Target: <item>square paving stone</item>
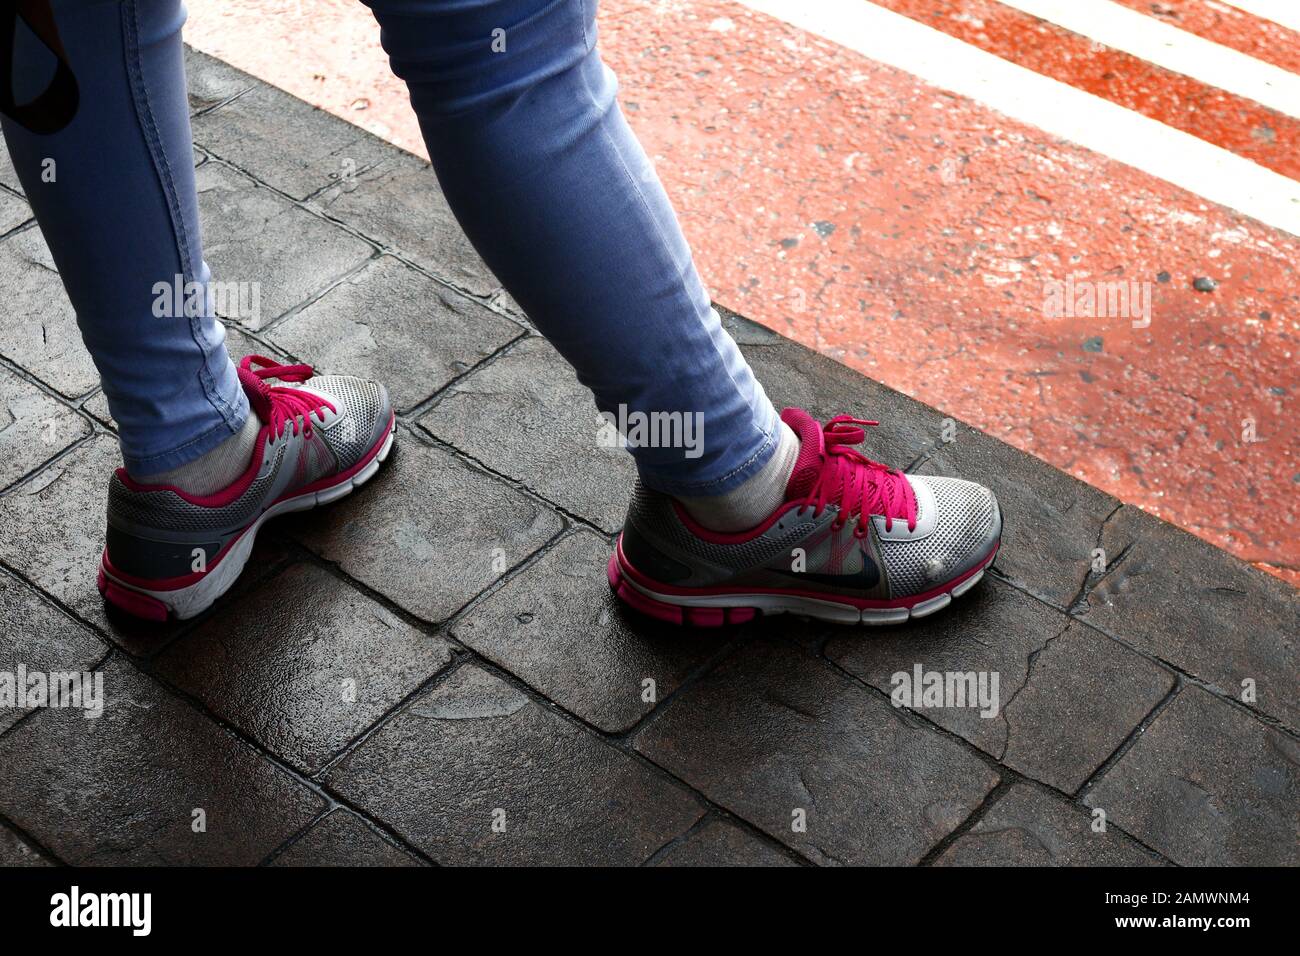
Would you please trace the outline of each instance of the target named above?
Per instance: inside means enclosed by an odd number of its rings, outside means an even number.
[[[726,820],[710,819],[694,830],[685,838],[658,856],[653,865],[657,867],[789,867],[798,865],[787,856],[740,827]]]
[[[1088,813],[1060,798],[1029,784],[1017,783],[1004,793],[975,825],[950,845],[935,861],[935,866],[1124,866],[1161,866],[1159,860],[1114,829],[1097,832],[1093,829],[1094,822]]]
[[[1300,861],[1297,832],[1300,827],[1300,742],[1195,686],[1187,684],[1086,796],[1087,805],[1104,809],[1111,821],[1181,865],[1296,866]]]
[[[1072,625],[1064,634],[1048,643],[1032,661],[1030,673],[1021,691],[1006,704],[1004,717],[1009,728],[1009,741],[1001,762],[1067,793],[1074,793],[1104,762],[1175,685],[1173,674],[1090,629]]]
[[[225,340],[228,353],[233,363],[237,366],[243,358],[249,355],[261,355],[278,360],[287,360],[287,355],[276,348],[274,344],[253,337],[234,324],[224,323],[225,329]],[[317,374],[325,374],[318,369]]]
[[[694,798],[641,763],[534,702],[504,681],[473,665],[465,665],[390,721],[328,774],[329,785],[395,829],[406,840],[443,864],[637,865],[691,826],[703,813]]]
[[[105,532],[105,504],[110,474],[122,463],[117,441],[112,436],[100,435],[0,497],[0,524],[16,533],[0,536],[0,558],[48,593],[80,613],[101,602],[95,583]]]
[[[361,129],[335,117],[279,89],[249,78],[250,91],[211,107],[193,120],[194,140],[213,155],[230,160],[257,179],[300,201],[332,184],[344,185],[349,178],[391,155],[391,148]],[[228,88],[239,81],[231,79],[209,83],[215,93]]]
[[[80,415],[5,368],[0,368],[0,489],[7,486],[91,432],[91,424]]]
[[[1024,589],[1060,607],[1067,607],[1075,598],[1088,575],[1103,522],[1120,505],[1116,499],[984,433],[967,426],[959,426],[952,442],[941,444],[935,454],[916,470],[920,473],[962,478],[986,485],[996,493],[1004,521],[1002,544],[994,567]]]
[[[117,442],[111,435],[103,435],[90,440],[0,497],[0,525],[15,532],[0,537],[0,559],[100,630],[126,651],[139,655],[153,654],[189,622],[158,623],[140,620],[107,608],[95,585],[105,536],[105,504],[110,473],[122,464]],[[284,553],[263,530],[239,582],[213,609],[238,599],[239,592],[281,561]]]
[[[358,170],[349,184],[332,187],[309,199],[308,205],[348,225],[387,248],[400,254],[449,284],[483,299],[492,295],[502,286],[469,242],[447,204],[429,164],[394,147],[376,142],[371,145],[387,154],[379,163]]]
[[[521,307],[505,289],[500,289],[491,296],[489,301],[492,307],[509,315],[516,321],[536,334],[536,328]]]
[[[452,635],[516,675],[571,712],[603,730],[616,733],[629,729],[723,646],[727,635],[721,632],[708,634],[659,622],[647,616],[625,612],[610,591],[606,572],[610,543],[586,530],[566,537],[533,564],[454,623]]]
[[[846,414],[880,422],[879,427],[867,427],[865,443],[857,447],[870,458],[903,469],[940,439],[944,415],[803,346],[769,332],[770,339],[764,338],[760,327],[732,320],[728,329],[739,333],[742,350],[777,411],[785,407],[801,407],[823,423],[836,415]]]
[[[310,774],[451,660],[451,646],[443,639],[426,635],[326,571],[309,564],[296,564],[270,578],[169,647],[157,660],[157,673],[248,734],[265,748]]]
[[[25,222],[32,217],[32,213],[27,203],[23,199],[0,189],[0,234],[6,233]]]
[[[48,860],[13,831],[0,824],[0,867],[46,867],[55,865],[52,861]]]
[[[991,692],[993,675],[997,674],[996,715],[977,700],[911,703],[911,708],[1024,774],[1072,793],[1101,765],[1173,686],[1173,675],[1104,636],[1069,621],[1067,617],[1001,582],[989,581],[942,614],[866,637],[853,634],[833,637],[826,647],[826,656],[887,695],[912,688],[917,664],[927,673],[968,675]],[[895,674],[907,675],[907,682],[893,680]]]
[[[591,393],[579,383],[572,369],[543,338],[528,338],[490,364],[454,384],[418,422],[437,437],[611,533],[621,529],[637,472],[628,451],[600,443],[600,420]]]
[[[510,568],[522,561],[562,529],[561,519],[541,504],[471,467],[448,451],[425,444],[403,430],[385,467],[358,493],[328,509],[289,519],[286,524],[307,546],[416,616],[436,622],[446,619]]]
[[[94,634],[48,603],[25,585],[6,574],[0,574],[0,673],[16,676],[21,665],[28,674],[39,673],[49,675],[54,672],[87,672],[106,655],[108,648]],[[0,734],[31,710],[25,706],[9,706],[7,702],[0,705]]]
[[[996,580],[987,579],[945,611],[902,626],[876,629],[864,634],[861,629],[833,628],[825,650],[826,657],[857,677],[886,694],[893,694],[896,686],[910,688],[892,677],[902,673],[911,680],[918,663],[924,672],[987,674],[985,687],[991,692],[993,675],[997,675],[996,715],[984,716],[987,709],[974,699],[963,706],[913,706],[909,707],[997,758],[1007,749],[1008,735],[1003,706],[1023,689],[1031,658],[1070,625],[1067,616]]]
[[[281,361],[288,361],[287,356],[272,346],[254,338],[235,326],[226,324],[225,329],[225,339],[227,350],[232,361],[237,365],[243,357],[253,354],[262,355]],[[117,424],[111,415],[105,393],[101,390],[82,403],[84,410],[107,427],[117,431]]]
[[[39,230],[32,226],[0,242],[0,275],[5,279],[5,300],[0,316],[0,353],[69,398],[84,395],[99,384],[99,375],[83,344],[75,316],[49,251]]]
[[[417,867],[426,865],[412,854],[390,842],[355,814],[339,807],[314,825],[308,832],[272,861],[271,867]]]
[[[361,375],[384,383],[400,413],[410,409],[523,332],[522,328],[467,297],[459,295],[388,255],[374,261],[274,328],[269,337],[282,348],[317,367],[318,372]]]
[[[373,247],[341,229],[305,211],[222,164],[209,161],[195,171],[204,236],[204,254],[211,267],[214,283],[257,283],[235,299],[253,315],[224,315],[255,331],[319,293],[370,258]],[[251,291],[254,287],[258,292],[255,311]]]
[[[142,675],[119,657],[104,668],[105,713],[93,720],[71,710],[46,710],[0,737],[0,811],[71,865],[254,865],[324,809],[321,798],[238,739]]]
[[[84,401],[81,406],[83,410],[109,429],[116,431],[116,423],[111,414],[105,394],[101,389]]]
[[[234,97],[247,94],[262,82],[215,58],[186,45],[185,50],[185,65],[188,95],[191,112],[195,113],[210,109]]]
[[[0,137],[0,184],[21,194],[22,188],[2,137]]]
[[[998,775],[971,751],[834,672],[829,666],[773,639],[749,645],[670,701],[663,712],[635,737],[635,748],[724,807],[817,863],[888,865],[912,864],[969,816],[998,781]]]
[[[1125,506],[1107,525],[1102,545],[1114,567],[1090,592],[1081,616],[1089,623],[1212,684],[1226,695],[1242,701],[1245,681],[1254,681],[1255,700],[1246,703],[1296,729],[1300,729],[1300,593],[1276,577],[1257,571],[1211,545],[1136,508]]]

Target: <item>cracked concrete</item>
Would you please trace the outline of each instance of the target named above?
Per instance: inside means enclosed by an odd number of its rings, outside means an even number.
[[[1031,651],[1026,660],[1025,675],[1020,685],[1013,691],[1012,696],[1003,703],[1001,709],[1002,722],[1006,732],[1001,750],[997,755],[998,760],[1004,760],[1011,737],[1011,728],[1009,716],[1012,707],[1022,691],[1027,687],[1033,674],[1036,662],[1044,650],[1068,631],[1068,623],[1060,632],[1050,638],[1035,650]]]

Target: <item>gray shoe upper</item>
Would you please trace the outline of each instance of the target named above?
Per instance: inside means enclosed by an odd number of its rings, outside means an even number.
[[[906,536],[906,523],[895,521],[900,537],[880,535],[879,548],[891,584],[891,597],[903,597],[923,593],[965,573],[986,558],[1001,536],[1002,524],[999,506],[992,491],[974,482],[951,478],[909,475],[908,479],[918,495],[917,531],[922,532],[929,524],[927,510],[933,508],[935,515],[932,528],[922,535]]]
[[[377,383],[347,376],[321,376],[291,387],[327,398],[335,408],[322,407],[324,419],[313,413],[310,434],[299,416],[297,429],[287,424],[278,435],[261,435],[262,459],[254,479],[237,495],[218,494],[197,502],[169,488],[134,489],[120,471],[111,476],[108,492],[107,518],[108,556],[115,570],[149,579],[178,577],[192,572],[196,548],[209,558],[219,555],[228,543],[273,504],[318,481],[354,469],[385,435],[393,412],[385,388]]]
[[[314,377],[305,383],[294,387],[326,397],[334,404],[337,414],[325,410],[326,422],[315,421],[314,428],[334,456],[337,471],[345,471],[355,466],[375,445],[386,430],[393,412],[386,389],[379,383],[351,376],[326,375]]]
[[[871,519],[864,538],[852,538],[859,521],[853,517],[837,530],[838,508],[830,504],[820,516],[813,517],[812,508],[788,512],[759,535],[716,541],[698,535],[683,522],[671,497],[637,484],[623,530],[623,553],[635,569],[661,582],[686,587],[734,586],[781,587],[809,587],[836,594],[875,599],[893,599],[921,594],[967,572],[987,557],[1001,535],[1001,515],[992,492],[972,482],[926,476],[908,476],[918,496],[917,528],[910,532],[905,521],[895,519],[887,530],[882,518]],[[871,572],[870,561],[880,570],[877,580]],[[834,577],[843,577],[843,587],[832,583]]]

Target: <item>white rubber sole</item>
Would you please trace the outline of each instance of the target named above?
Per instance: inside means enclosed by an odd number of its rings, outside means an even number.
[[[366,483],[377,471],[390,452],[395,434],[395,426],[389,432],[377,454],[354,475],[334,486],[281,501],[271,506],[249,527],[225,556],[206,576],[188,587],[169,591],[155,591],[131,585],[115,577],[101,564],[101,573],[118,588],[144,595],[165,606],[170,616],[183,620],[194,617],[206,610],[232,587],[242,572],[252,551],[257,533],[266,521],[278,515],[307,510],[345,497]]]

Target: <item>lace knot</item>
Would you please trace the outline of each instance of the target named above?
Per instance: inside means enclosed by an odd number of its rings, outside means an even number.
[[[855,537],[866,537],[865,520],[875,514],[884,517],[886,530],[891,530],[894,519],[905,519],[910,531],[916,528],[917,508],[914,490],[902,472],[870,459],[854,447],[865,441],[865,427],[879,425],[877,421],[841,415],[829,420],[822,428],[825,451],[820,472],[804,500],[804,506],[813,506],[815,514],[821,514],[830,503],[840,508],[834,524],[837,531],[856,516],[862,519],[854,530]]]
[[[271,427],[273,437],[282,435],[286,427],[290,427],[296,436],[301,431],[306,439],[313,435],[313,418],[318,416],[322,424],[325,420],[324,408],[337,412],[335,405],[326,399],[312,392],[280,386],[267,385],[269,379],[301,383],[314,376],[314,369],[308,364],[282,365],[265,356],[249,355],[242,359],[238,368],[238,375],[257,417]]]

